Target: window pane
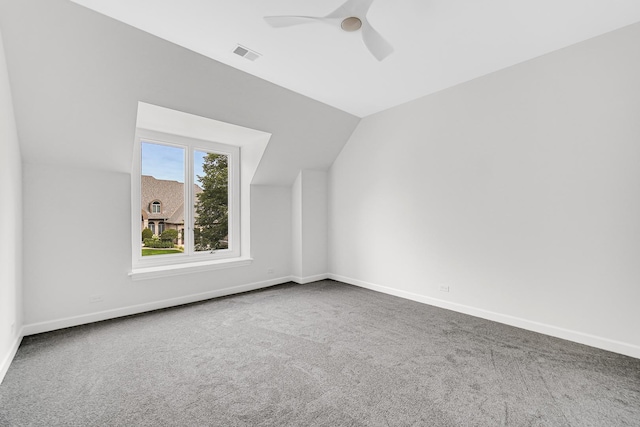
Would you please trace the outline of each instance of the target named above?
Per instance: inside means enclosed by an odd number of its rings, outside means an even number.
[[[178,231],[184,227],[184,204],[185,152],[184,148],[146,142],[141,142],[142,153],[141,196],[142,219],[141,230],[143,238],[141,251],[143,256],[152,255],[163,255],[181,253],[184,247],[183,237]]]
[[[207,251],[228,249],[228,237],[229,233],[228,218],[229,195],[228,180],[228,156],[210,152],[194,151],[194,244],[195,251]]]

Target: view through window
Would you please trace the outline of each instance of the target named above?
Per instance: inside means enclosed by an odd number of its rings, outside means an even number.
[[[228,220],[228,156],[212,152],[194,151],[194,181],[198,187],[194,205],[194,245],[196,251],[208,251],[228,248],[228,237],[229,233]]]
[[[229,249],[229,155],[185,146],[165,144],[156,142],[141,141],[141,180],[140,184],[141,218],[141,253],[143,257],[161,255],[179,257],[192,254],[213,253]]]

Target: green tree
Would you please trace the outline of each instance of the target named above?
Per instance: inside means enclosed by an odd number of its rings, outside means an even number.
[[[143,241],[152,237],[153,236],[153,232],[148,228],[144,228],[142,231],[142,241]]]
[[[208,153],[204,158],[203,168],[204,176],[196,175],[202,186],[202,192],[198,194],[195,206],[196,213],[195,226],[195,249],[199,251],[221,249],[225,249],[229,246],[227,242],[228,230],[228,157],[222,154]]]
[[[161,234],[160,239],[162,240],[169,241],[173,241],[177,239],[179,233],[178,230],[174,229],[167,229]]]

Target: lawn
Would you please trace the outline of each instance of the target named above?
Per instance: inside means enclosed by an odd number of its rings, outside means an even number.
[[[142,256],[169,254],[183,253],[179,250],[175,249],[158,249],[142,248]]]

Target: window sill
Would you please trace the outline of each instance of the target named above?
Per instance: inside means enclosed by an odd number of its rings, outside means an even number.
[[[194,262],[150,267],[139,268],[135,268],[129,273],[129,277],[136,281],[157,278],[175,276],[180,275],[221,269],[238,267],[250,265],[254,259],[251,258],[235,258],[231,259],[222,259],[218,260]]]

